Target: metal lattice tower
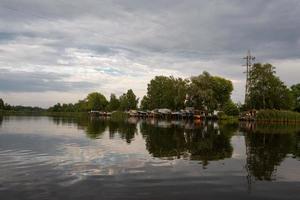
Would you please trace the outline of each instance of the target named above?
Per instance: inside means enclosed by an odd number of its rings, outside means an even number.
[[[249,101],[249,93],[250,83],[251,85],[250,80],[250,73],[252,69],[252,61],[256,60],[255,59],[255,57],[251,55],[250,49],[249,51],[248,49],[247,56],[242,59],[245,59],[246,61],[246,65],[243,66],[246,66],[246,79],[245,96],[245,105],[247,105]]]

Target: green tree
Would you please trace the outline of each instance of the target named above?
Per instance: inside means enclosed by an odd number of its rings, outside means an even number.
[[[213,76],[212,79],[213,84],[212,85],[215,96],[218,106],[218,108],[222,108],[223,106],[229,102],[233,102],[229,99],[231,98],[231,94],[233,90],[233,85],[231,81],[217,76]]]
[[[162,76],[157,76],[153,79],[152,79],[148,85],[147,92],[147,97],[143,102],[148,104],[148,109],[161,108],[167,108],[175,110],[175,109],[179,109],[183,108],[187,90],[188,81],[184,79],[178,78]]]
[[[232,100],[230,100],[226,102],[223,107],[223,110],[225,114],[231,116],[235,116],[239,115],[239,110],[238,106],[234,103],[233,104]]]
[[[4,110],[4,106],[5,106],[3,99],[0,98],[0,110]]]
[[[93,92],[93,93],[88,94],[87,99],[88,109],[91,110],[104,110],[106,107],[108,103],[108,102],[103,94],[97,92]]]
[[[80,100],[76,103],[75,103],[74,107],[75,111],[80,112],[85,112],[89,110],[88,107],[87,99],[83,99],[85,100]]]
[[[297,84],[292,86],[291,85],[291,89],[294,99],[295,105],[294,110],[300,112],[300,83]]]
[[[110,111],[114,111],[119,109],[120,107],[120,102],[118,98],[117,98],[115,94],[111,94],[110,99],[108,106],[108,110]]]
[[[126,110],[137,109],[137,105],[139,100],[134,93],[132,89],[129,89],[126,94],[121,95],[119,99],[120,101],[120,109],[122,110]]]
[[[248,102],[246,102],[248,108],[263,109],[290,109],[293,104],[292,94],[285,84],[278,78],[280,77],[275,76],[275,67],[270,64],[266,64],[256,63],[250,72],[250,80],[249,93],[250,93]]]
[[[189,105],[190,105],[198,109],[207,109],[208,111],[212,111],[217,109],[221,109],[225,103],[229,101],[233,88],[232,82],[223,78],[215,76],[211,76],[208,72],[204,72],[200,75],[195,77],[191,77],[191,82],[189,86],[188,92],[189,100]]]
[[[141,109],[144,110],[149,110],[150,108],[150,102],[148,96],[145,95],[142,99],[141,102]]]

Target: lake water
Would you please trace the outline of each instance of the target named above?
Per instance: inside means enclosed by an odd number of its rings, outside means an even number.
[[[21,199],[121,199],[153,200],[160,199],[289,199],[295,200],[300,198],[300,127],[295,125],[285,126],[281,125],[229,124],[221,124],[210,122],[159,121],[130,119],[126,121],[113,121],[101,119],[77,118],[0,116],[0,200]]]

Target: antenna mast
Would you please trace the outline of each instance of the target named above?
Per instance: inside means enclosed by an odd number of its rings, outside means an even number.
[[[249,51],[248,49],[247,56],[242,59],[245,59],[246,61],[246,65],[243,66],[246,66],[246,79],[245,96],[245,105],[248,106],[249,100],[249,93],[250,83],[251,85],[250,80],[250,73],[252,70],[252,61],[256,60],[255,59],[255,57],[251,55],[250,49]]]

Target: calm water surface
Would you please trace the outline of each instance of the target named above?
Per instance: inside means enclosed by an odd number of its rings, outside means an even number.
[[[150,199],[238,199],[300,199],[300,127],[295,125],[288,126],[270,125],[238,124],[196,123],[177,121],[162,121],[130,119],[125,122],[99,119],[78,118],[26,117],[0,116],[0,200],[17,199]]]

